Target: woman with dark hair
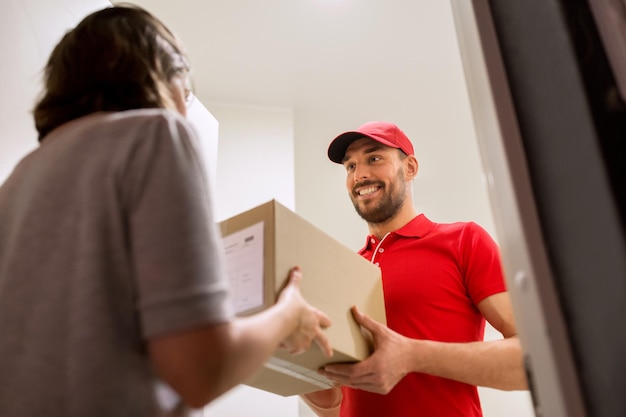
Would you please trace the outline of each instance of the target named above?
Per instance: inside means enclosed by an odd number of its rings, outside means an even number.
[[[148,12],[135,6],[128,5],[108,8],[89,15],[72,30],[65,35],[52,52],[45,69],[45,92],[34,111],[35,123],[41,140],[53,129],[73,119],[96,112],[109,112],[145,108],[164,108],[178,111],[185,116],[185,107],[173,87],[183,87],[185,98],[190,93],[188,85],[189,64],[182,44],[162,23]]]
[[[299,293],[300,269],[289,270],[289,282],[272,308],[245,318],[235,318],[229,301],[219,233],[214,222],[204,167],[196,149],[197,137],[185,118],[185,100],[189,92],[189,66],[184,50],[174,35],[149,12],[130,5],[106,8],[88,16],[58,42],[45,68],[45,90],[33,113],[41,146],[21,160],[0,190],[0,416],[28,416],[151,416],[184,415],[188,407],[201,407],[252,375],[279,346],[298,354],[316,342],[329,357],[333,353],[321,329],[330,325],[328,317],[307,303]]]

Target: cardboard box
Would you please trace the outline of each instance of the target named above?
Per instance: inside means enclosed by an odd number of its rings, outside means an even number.
[[[332,326],[324,330],[334,349],[334,355],[330,359],[324,356],[319,348],[314,344],[307,353],[295,356],[279,349],[262,369],[245,384],[284,396],[300,394],[330,388],[333,384],[315,371],[330,362],[355,362],[366,358],[371,352],[371,344],[353,318],[350,309],[354,304],[377,321],[386,322],[380,269],[274,200],[272,200],[220,223],[226,251],[226,262],[233,289],[235,305],[238,315],[242,316],[255,313],[273,305],[288,276],[289,269],[297,264],[304,271],[300,290],[307,301],[326,313],[332,319]]]

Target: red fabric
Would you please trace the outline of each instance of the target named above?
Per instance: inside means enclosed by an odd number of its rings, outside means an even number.
[[[358,253],[381,267],[388,327],[411,338],[450,342],[467,342],[483,340],[485,321],[476,306],[484,298],[506,290],[497,246],[493,240],[481,227],[474,223],[436,224],[421,214],[401,229],[391,233],[380,241],[369,235],[366,246]],[[418,373],[408,374],[388,395],[380,395],[344,387],[341,417],[423,416],[428,417],[470,417],[483,416],[476,387],[446,379]]]

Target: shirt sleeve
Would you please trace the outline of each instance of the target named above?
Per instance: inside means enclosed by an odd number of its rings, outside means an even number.
[[[226,279],[220,235],[213,218],[206,173],[197,149],[195,133],[183,118],[162,114],[148,120],[127,164],[124,186],[129,214],[128,221],[129,238],[135,270],[139,317],[144,337],[148,338],[204,325],[224,322],[232,318],[233,312],[228,297],[228,283]]]
[[[461,246],[460,250],[466,288],[468,289],[469,295],[475,305],[487,297],[507,290],[502,267],[499,248],[493,239],[482,227],[475,223],[469,221],[464,229],[460,241]]]

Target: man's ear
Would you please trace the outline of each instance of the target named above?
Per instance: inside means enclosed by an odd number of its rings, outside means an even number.
[[[408,181],[414,179],[417,175],[419,166],[418,162],[415,156],[414,155],[410,155],[405,158],[405,175]]]

